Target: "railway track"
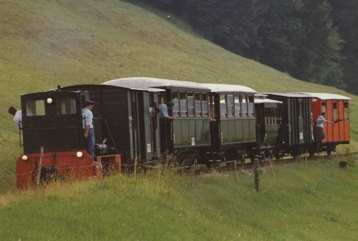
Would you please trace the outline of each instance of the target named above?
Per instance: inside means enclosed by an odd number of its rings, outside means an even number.
[[[308,162],[315,162],[325,160],[338,160],[341,158],[350,159],[348,158],[358,157],[358,152],[352,152],[354,153],[342,154],[337,154],[329,156],[325,155],[319,155],[312,157],[307,156],[303,156],[294,158],[290,157],[286,157],[279,159],[264,159],[252,161],[246,161],[243,164],[242,161],[234,161],[218,162],[213,164],[210,168],[206,165],[195,162],[191,165],[176,167],[178,166],[164,165],[143,165],[143,169],[147,172],[149,170],[171,169],[177,171],[181,174],[192,175],[198,175],[207,174],[213,171],[222,172],[243,171],[241,170],[251,171],[255,171],[255,169],[291,164],[295,163]]]

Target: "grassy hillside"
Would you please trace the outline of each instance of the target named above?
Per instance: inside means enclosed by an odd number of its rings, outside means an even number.
[[[169,20],[157,13],[121,0],[78,0],[74,1],[66,0],[51,1],[45,0],[20,1],[12,0],[0,0],[0,88],[3,92],[0,96],[0,125],[3,129],[0,133],[0,173],[3,181],[0,182],[0,192],[7,187],[14,186],[13,172],[16,158],[22,152],[18,147],[18,136],[11,120],[6,112],[9,105],[18,104],[21,94],[55,88],[57,84],[98,83],[115,78],[131,76],[149,76],[207,82],[220,82],[245,84],[258,90],[275,91],[323,91],[345,93],[333,88],[308,83],[296,80],[287,75],[248,59],[233,54],[205,40],[192,32],[189,27],[175,19]],[[357,98],[353,97],[353,116],[358,118]],[[355,139],[358,135],[358,128],[356,120],[353,124],[353,132]]]
[[[344,171],[338,169],[335,161],[317,163],[297,164],[265,170],[262,181],[263,193],[257,194],[253,189],[253,177],[241,172],[235,179],[235,175],[212,174],[194,179],[190,177],[178,177],[171,175],[131,178],[116,176],[101,182],[91,182],[53,186],[47,189],[32,193],[13,194],[0,197],[0,236],[2,241],[18,240],[55,241],[121,240],[130,241],[199,241],[203,240],[222,241],[298,241],[356,241],[358,236],[358,212],[356,212],[358,195],[358,171],[357,167]]]

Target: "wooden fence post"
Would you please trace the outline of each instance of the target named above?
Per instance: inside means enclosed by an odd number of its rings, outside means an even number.
[[[234,163],[234,170],[235,174],[234,172],[235,180],[237,183],[238,181],[238,172],[237,174],[238,170],[237,165],[237,161],[235,158]]]
[[[255,190],[258,192],[260,192],[260,180],[259,165],[259,161],[256,157],[254,160],[254,174]]]

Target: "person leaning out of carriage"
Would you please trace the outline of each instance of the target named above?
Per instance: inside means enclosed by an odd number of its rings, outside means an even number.
[[[162,132],[161,135],[161,145],[164,150],[167,150],[170,140],[169,134],[171,131],[171,127],[170,122],[175,119],[174,117],[169,114],[169,106],[170,108],[172,107],[172,103],[165,103],[165,101],[164,97],[161,97],[160,102],[159,108],[160,128]]]
[[[87,100],[85,103],[85,107],[82,110],[83,127],[84,131],[84,137],[86,140],[86,148],[89,153],[92,157],[94,160],[95,158],[95,136],[93,120],[94,116],[92,111],[95,105],[95,102],[91,100]]]
[[[166,104],[164,99],[162,96],[161,100],[161,104],[159,106],[159,116],[161,119],[172,120],[174,119],[174,117],[169,115],[169,108],[168,106],[172,107],[172,103],[170,103]]]

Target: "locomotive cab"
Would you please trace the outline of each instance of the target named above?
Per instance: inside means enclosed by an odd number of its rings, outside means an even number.
[[[26,95],[22,97],[23,128],[24,148],[24,154],[38,153],[41,147],[44,147],[45,152],[70,151],[77,151],[86,149],[82,130],[82,122],[81,107],[82,105],[80,92],[58,91],[52,91],[48,92],[44,92]]]
[[[31,186],[48,182],[54,179],[82,179],[95,176],[102,176],[102,171],[100,165],[89,155],[85,148],[86,142],[83,136],[82,111],[82,104],[85,98],[80,91],[68,91],[56,90],[54,91],[43,92],[24,95],[21,98],[23,137],[23,144],[24,154],[18,159],[16,168],[17,176],[17,187],[20,189],[25,189]]]

